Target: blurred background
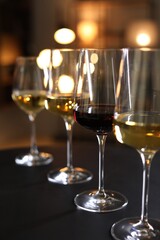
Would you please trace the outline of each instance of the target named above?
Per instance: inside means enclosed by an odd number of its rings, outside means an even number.
[[[82,48],[80,47],[103,48],[136,47],[160,47],[160,0],[77,0],[0,0],[0,149],[28,145],[30,141],[30,125],[27,117],[13,102],[11,98],[11,94],[13,75],[15,60],[19,55],[29,56],[30,55],[37,55],[42,51],[49,48]],[[64,137],[66,133],[63,120],[45,110],[37,116],[37,136],[39,145],[48,145],[55,141]],[[74,132],[74,138],[93,138],[92,134],[76,125]]]

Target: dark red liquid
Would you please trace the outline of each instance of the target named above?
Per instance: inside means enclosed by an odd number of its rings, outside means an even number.
[[[75,121],[84,127],[91,130],[96,132],[98,134],[107,134],[107,133],[112,131],[112,127],[114,110],[114,106],[111,106],[100,105],[96,106],[91,106],[86,108],[86,106],[78,107],[78,108],[74,110],[74,117]]]

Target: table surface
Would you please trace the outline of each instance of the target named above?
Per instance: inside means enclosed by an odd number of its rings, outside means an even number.
[[[60,240],[64,239],[77,240],[111,240],[110,229],[113,223],[125,217],[140,216],[141,208],[142,167],[142,163],[138,154],[135,150],[126,146],[110,140],[106,143],[105,160],[105,188],[121,192],[128,198],[129,203],[124,209],[108,213],[95,213],[77,209],[74,203],[74,198],[76,194],[88,189],[97,189],[98,185],[98,144],[96,138],[95,141],[73,141],[73,156],[74,166],[84,167],[91,171],[94,176],[90,182],[86,183],[67,186],[48,182],[47,177],[47,173],[51,170],[65,166],[66,162],[66,141],[56,142],[53,147],[41,147],[40,150],[47,151],[54,155],[54,159],[53,163],[47,166],[31,167],[26,167],[15,165],[15,157],[22,153],[26,153],[28,149],[24,148],[18,149],[10,149],[0,151],[0,239],[24,240]],[[160,155],[158,152],[152,162],[150,184],[149,207],[149,217],[160,219]]]

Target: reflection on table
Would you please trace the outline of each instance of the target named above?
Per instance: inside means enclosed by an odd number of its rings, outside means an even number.
[[[105,180],[105,188],[112,189],[121,192],[127,197],[129,202],[127,207],[121,210],[109,213],[98,214],[84,211],[76,208],[73,200],[76,194],[89,189],[93,189],[97,186],[98,178],[98,153],[97,140],[89,141],[74,141],[73,146],[74,165],[89,169],[94,175],[93,180],[87,183],[66,186],[50,183],[47,179],[47,173],[52,169],[64,166],[66,159],[66,141],[56,142],[52,148],[48,147],[40,148],[54,155],[54,162],[47,166],[29,167],[16,166],[15,161],[15,157],[19,154],[26,152],[29,148],[9,149],[0,151],[0,222],[1,229],[0,234],[0,239],[25,240],[31,239],[38,240],[60,240],[64,239],[77,240],[95,240],[99,239],[104,240],[111,240],[110,229],[113,223],[125,217],[136,216],[140,215],[141,202],[142,164],[138,154],[135,150],[108,138],[106,150],[106,160],[105,165],[106,169]],[[160,154],[158,153],[153,160],[151,174],[151,183],[149,203],[149,213],[151,217],[160,219],[160,210],[159,206],[160,198]]]

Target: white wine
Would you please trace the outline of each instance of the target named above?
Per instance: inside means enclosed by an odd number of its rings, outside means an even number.
[[[12,96],[13,101],[25,112],[28,114],[36,114],[43,110],[45,106],[46,92],[42,90],[38,91],[40,90],[21,90],[19,91],[13,91]]]
[[[65,119],[71,122],[74,122],[73,113],[74,101],[72,96],[66,95],[62,96],[60,95],[56,96],[52,95],[48,95],[46,99],[45,104],[46,109],[50,111],[51,112],[59,114]]]
[[[119,115],[114,121],[114,132],[118,141],[122,143],[124,143],[137,149],[143,151],[149,151],[153,152],[157,151],[160,147],[160,114],[155,112],[151,113],[146,112],[144,113],[124,113]]]

